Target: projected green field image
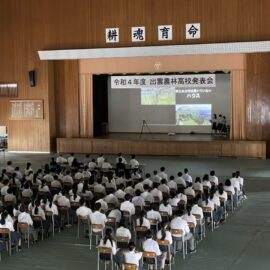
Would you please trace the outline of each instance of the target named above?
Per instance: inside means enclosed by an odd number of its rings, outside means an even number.
[[[165,88],[167,89],[161,88],[142,88],[141,91],[141,105],[175,105],[176,103],[176,97],[175,88]]]
[[[212,105],[210,104],[177,104],[176,107],[176,125],[183,126],[209,126],[211,125],[210,118],[211,120],[211,115]]]

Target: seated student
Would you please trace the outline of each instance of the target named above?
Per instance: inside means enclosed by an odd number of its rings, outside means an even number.
[[[137,156],[133,155],[131,157],[130,163],[129,163],[132,169],[137,168],[138,168],[140,164],[139,163],[137,159],[136,161],[136,157]]]
[[[112,169],[112,165],[109,163],[107,158],[105,158],[103,163],[101,167],[102,169],[107,170]]]
[[[184,171],[184,175],[182,176],[183,178],[186,182],[187,183],[192,183],[192,177],[187,173],[189,172],[187,168],[185,168]]]
[[[138,190],[142,191],[140,192],[143,193],[144,191],[143,185],[144,186],[143,182],[143,178],[139,178],[138,180],[137,178],[137,182],[134,187],[135,191]]]
[[[215,210],[215,206],[213,202],[210,200],[210,196],[208,192],[207,191],[204,195],[204,200],[202,201],[202,205],[203,209],[205,207],[211,208],[213,218],[213,222],[214,221],[216,226],[220,225],[219,224],[220,218],[217,214]],[[208,223],[210,222],[210,217],[207,217]]]
[[[197,195],[194,199],[193,201],[193,205],[191,209],[191,214],[196,215],[200,215],[200,220],[202,221],[204,216],[203,214],[203,210],[198,204],[199,201],[201,197],[201,195]]]
[[[92,211],[88,206],[87,208],[85,204],[85,200],[84,198],[80,198],[79,205],[80,203],[80,207],[78,209],[77,207],[76,214],[78,216],[86,216],[90,218],[88,219],[90,219],[92,212]]]
[[[194,184],[193,182],[193,188],[195,192],[198,191],[202,193],[203,193],[203,183],[202,185],[200,177],[196,177],[195,182]]]
[[[218,186],[218,178],[215,174],[215,171],[213,170],[210,171],[209,181],[216,186]]]
[[[3,181],[3,187],[1,189],[1,196],[4,196],[8,194],[7,191],[9,188],[9,179],[3,179],[2,183]]]
[[[56,163],[61,165],[62,164],[67,163],[67,159],[65,158],[60,154],[59,154],[56,159]]]
[[[142,258],[142,252],[136,252],[136,246],[134,242],[129,242],[128,247],[128,251],[124,252],[124,263],[131,264],[135,264],[137,266],[137,270],[141,270],[143,269],[140,265],[140,261]]]
[[[31,213],[33,217],[36,216],[41,218],[41,223],[42,222],[45,234],[46,235],[48,235],[48,232],[50,224],[49,220],[46,219],[45,213],[41,206],[40,207],[40,202],[41,201],[37,200],[35,201],[35,205],[31,212]],[[41,224],[40,223],[40,222],[34,222],[34,228],[39,228]]]
[[[141,196],[141,192],[138,188],[135,192],[135,196],[136,195],[132,200],[132,204],[133,203],[135,207],[137,206],[141,208],[141,211],[145,205],[145,201],[143,197]]]
[[[169,194],[170,192],[170,188],[168,187],[166,179],[162,179],[161,182],[161,183],[158,188],[158,191],[159,189],[162,193],[162,194],[166,193],[164,194]]]
[[[192,186],[192,182],[190,182],[187,184],[187,188],[184,190],[184,194],[187,195],[195,197],[195,192]]]
[[[94,194],[97,193],[105,195],[106,194],[106,190],[104,186],[103,184],[102,186],[102,180],[100,177],[98,180],[97,178],[97,183],[94,187]]]
[[[202,182],[204,190],[208,190],[208,192],[211,188],[211,185],[212,187],[210,180],[209,182],[209,178],[208,174],[205,174],[203,177],[203,184]]]
[[[159,184],[162,179],[162,177],[160,177],[157,170],[154,170],[153,173],[153,177],[151,179],[153,183],[158,183]]]
[[[51,188],[60,189],[62,188],[62,185],[58,178],[58,175],[54,175],[53,177],[54,179],[51,183]]]
[[[124,174],[125,175],[123,171],[119,171],[117,174],[117,179],[116,177],[115,183],[117,187],[121,184],[123,184],[126,188],[126,179],[124,178]]]
[[[70,203],[69,196],[66,192],[67,191],[63,190],[61,195],[59,192],[58,196],[59,196],[57,199],[57,205],[61,207],[61,206],[63,207],[68,206],[66,207],[70,207]]]
[[[166,170],[165,167],[161,167],[160,170],[161,171],[157,174],[162,178],[160,179],[165,179],[167,183],[168,177],[168,176],[166,172],[164,171]]]
[[[165,265],[165,263],[166,255],[162,253],[157,242],[154,240],[153,239],[153,235],[151,230],[148,230],[146,233],[146,239],[143,243],[143,250],[146,252],[153,252],[156,254],[157,258],[157,262],[158,266],[162,269],[164,269]]]
[[[7,166],[5,168],[6,172],[11,175],[14,173],[14,167],[12,165],[12,161],[8,161],[7,164]]]
[[[225,181],[224,190],[224,191],[228,192],[232,192],[231,193],[233,197],[232,200],[233,198],[233,204],[235,209],[237,206],[237,192],[236,194],[235,189],[231,183],[230,179],[228,179]]]
[[[151,176],[149,173],[146,173],[145,178],[146,176],[145,180],[142,181],[143,187],[146,183],[149,187],[152,187],[153,181],[152,183]]]
[[[133,203],[131,201],[130,203],[131,197],[129,194],[126,194],[125,196],[125,200],[122,204],[121,202],[120,209],[122,211],[129,212],[130,216],[136,215],[135,214],[135,207]]]
[[[120,210],[118,209],[120,208],[116,208],[111,210],[110,210],[108,214],[108,218],[115,218],[116,223],[119,224],[121,220],[122,216],[122,214]]]
[[[192,253],[196,252],[195,250],[195,246],[194,237],[190,231],[187,221],[183,219],[184,214],[184,210],[180,209],[179,212],[179,216],[176,217],[172,220],[170,225],[171,229],[181,230],[184,232],[184,240],[187,241],[188,241],[190,253]],[[176,234],[172,234],[172,236],[178,238],[179,236],[180,240],[183,236],[181,235]]]
[[[141,195],[141,196],[144,200],[146,202],[152,203],[154,202],[154,198],[152,194],[150,193],[151,189],[148,185],[144,185],[144,191]]]
[[[14,173],[16,174],[16,178],[19,179],[19,182],[22,178],[22,173],[20,171],[20,167],[15,167]]]
[[[169,223],[165,221],[162,221],[160,224],[160,229],[157,233],[157,237],[156,238],[160,240],[167,240],[169,242],[170,248],[170,255],[174,256],[175,254],[171,232],[167,229],[169,228]],[[162,250],[162,247],[161,250],[163,252],[166,250]]]
[[[97,158],[97,166],[98,168],[102,168],[103,162],[104,164],[105,159],[103,155],[104,154],[99,154],[99,156]]]
[[[221,208],[221,204],[220,201],[219,196],[216,195],[216,190],[215,186],[213,186],[210,191],[210,199],[214,204],[215,208],[214,212],[215,211],[217,216],[217,220],[220,221],[224,213],[224,210],[222,206]]]
[[[115,179],[114,180],[113,175],[112,173],[108,173],[107,175],[108,181],[105,182],[105,188],[107,189],[114,190],[114,193],[117,189]]]
[[[99,246],[100,247],[106,247],[111,248],[113,256],[115,262],[118,266],[120,269],[120,263],[121,263],[119,255],[117,253],[117,249],[116,242],[113,238],[112,236],[112,232],[113,232],[111,228],[107,228],[105,232],[105,235],[103,239],[101,239]]]
[[[93,159],[89,162],[88,167],[90,171],[94,171],[96,169],[97,165],[96,161],[97,160]]]
[[[21,250],[21,239],[18,233],[16,232],[15,231],[12,223],[8,221],[6,221],[8,215],[7,211],[3,211],[5,212],[2,212],[0,222],[0,228],[2,228],[9,229],[10,233],[11,241],[12,245],[17,246],[18,246],[18,249]]]
[[[149,221],[146,217],[146,211],[141,211],[140,216],[140,217],[136,219],[136,226],[145,227],[148,229],[150,229],[150,223]]]
[[[127,237],[129,241],[131,239],[131,235],[130,231],[125,224],[125,220],[122,219],[120,222],[119,226],[116,230],[116,232],[115,236],[118,237]]]
[[[9,181],[9,183],[15,187],[15,186],[19,189],[20,189],[22,184],[19,178],[18,178],[16,173],[13,173]]]
[[[54,223],[55,227],[60,227],[60,217],[57,206],[55,204],[53,201],[53,197],[51,196],[50,195],[47,199],[46,197],[44,201],[43,199],[43,202],[45,206],[45,211],[49,211],[53,213],[53,215]],[[47,220],[47,217],[46,218]]]
[[[27,223],[29,226],[29,231],[30,235],[33,239],[34,242],[37,242],[37,233],[33,226],[33,221],[29,213],[26,212],[26,206],[22,204],[19,209],[20,213],[18,216],[18,222],[25,223]],[[21,233],[27,235],[27,229],[20,229]]]
[[[66,183],[73,185],[74,182],[72,176],[71,178],[71,173],[68,169],[66,172],[66,174],[63,178],[62,181],[64,186]]]
[[[104,229],[107,221],[107,219],[106,215],[101,212],[101,205],[100,203],[96,203],[94,207],[94,211],[91,216],[90,219],[91,219],[91,223],[93,224],[97,224],[102,225],[102,230]],[[101,230],[93,229],[94,232],[98,232]]]
[[[194,227],[194,229],[193,234],[195,238],[196,236],[196,239],[198,239],[199,231],[200,229],[198,225],[197,227],[197,221],[195,216],[191,213],[192,209],[192,207],[189,203],[186,207],[186,211],[188,211],[183,215],[183,219],[189,224],[192,223]]]
[[[123,184],[120,184],[118,188],[118,189],[114,194],[117,198],[119,200],[124,200],[126,193],[123,191],[125,187],[124,186]]]
[[[89,190],[88,184],[88,180],[85,180],[83,184],[82,190],[80,194],[80,196],[84,198],[87,201],[91,201],[93,198],[94,197],[92,191]]]
[[[178,172],[177,177],[175,180],[175,181],[177,185],[177,186],[181,186],[186,187],[186,182],[184,178],[183,179],[183,175],[182,172]]]
[[[167,184],[170,190],[173,189],[173,190],[177,190],[177,182],[176,184],[175,179],[173,175],[172,174],[169,178],[169,182]]]
[[[136,196],[135,195],[135,190],[132,185],[133,184],[132,181],[127,181],[126,184],[126,189],[125,187],[124,192],[128,194],[132,197]]]
[[[74,154],[75,153],[70,153],[70,155],[67,159],[67,161],[70,167],[71,167],[74,160],[75,159]]]
[[[30,171],[34,171],[33,170],[31,166],[33,165],[29,162],[27,162],[26,167],[24,171],[24,175],[28,175]]]
[[[12,189],[14,188],[9,187],[7,191],[7,193],[4,197],[4,201],[5,203],[8,202],[13,203],[14,206],[16,203],[16,196],[13,194],[16,194],[16,190]]]
[[[178,206],[178,205],[180,201],[180,199],[177,193],[173,190],[171,191],[170,192],[170,196],[169,203],[170,205],[175,207]]]
[[[237,196],[240,194],[241,190],[240,183],[236,177],[236,173],[232,173],[232,178],[230,179],[231,183],[231,184],[234,188],[237,194]]]
[[[159,185],[157,182],[154,182],[153,184],[153,188],[151,192],[150,192],[152,195],[155,201],[156,201],[156,199],[157,197],[159,201],[162,201],[163,197],[162,192],[158,189]]]
[[[47,184],[45,179],[42,179],[42,183],[38,188],[38,190],[39,192],[48,193],[50,192],[50,190]]]
[[[159,209],[160,212],[164,212],[168,213],[168,216],[171,217],[172,215],[172,209],[171,205],[170,205],[167,197],[166,197],[162,200],[164,201],[160,204]]]
[[[155,211],[153,205],[150,205],[150,209],[151,210],[147,211],[147,216],[146,214],[147,219],[153,220],[157,220],[159,222],[163,221],[162,220],[160,213],[157,211]]]

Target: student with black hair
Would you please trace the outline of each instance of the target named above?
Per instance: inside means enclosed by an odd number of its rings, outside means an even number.
[[[168,241],[170,245],[170,251],[173,255],[174,253],[173,242],[171,232],[169,230],[169,223],[166,221],[162,221],[160,224],[160,229],[157,233],[157,239],[164,240],[168,240]]]
[[[168,180],[168,176],[166,172],[166,168],[165,167],[161,167],[160,170],[161,171],[157,174],[162,178],[160,179],[165,179],[167,181]]]
[[[157,170],[154,170],[153,173],[153,175],[151,179],[153,183],[158,183],[159,184],[162,178],[163,177],[160,177]]]
[[[195,183],[193,183],[193,188],[195,192],[198,191],[201,193],[203,193],[203,183],[202,185],[200,177],[196,177],[195,179]]]
[[[130,241],[131,237],[131,234],[129,228],[128,230],[128,226],[126,226],[125,221],[126,220],[122,219],[121,218],[119,226],[116,230],[116,237],[127,237]]]
[[[43,202],[45,207],[45,211],[49,211],[53,213],[53,216],[55,227],[60,227],[60,217],[59,212],[57,207],[53,201],[53,197],[52,196],[48,196],[50,197],[44,199]],[[46,218],[47,220],[47,217]]]
[[[116,242],[112,236],[112,234],[113,232],[111,228],[107,228],[105,231],[105,235],[103,239],[100,240],[99,247],[104,247],[111,248],[113,257],[115,262],[118,265],[119,269],[121,265],[121,261],[119,255],[117,253],[117,247]]]
[[[143,197],[141,196],[141,192],[138,188],[135,192],[135,196],[132,200],[132,202],[134,205],[135,206],[142,208],[140,209],[142,210],[145,205],[145,201]]]
[[[156,254],[157,258],[157,264],[161,267],[159,268],[164,269],[165,265],[165,261],[166,257],[165,254],[162,253],[157,242],[154,240],[153,239],[153,235],[151,230],[148,230],[146,233],[146,239],[143,244],[143,250],[146,252],[153,252]]]
[[[21,239],[18,233],[16,232],[15,231],[12,223],[6,220],[8,215],[8,213],[7,211],[3,211],[1,215],[0,224],[0,228],[7,229],[9,229],[11,238],[11,241],[12,245],[17,246],[18,246],[18,249],[21,250]]]
[[[98,224],[102,225],[102,230],[104,229],[107,221],[107,219],[106,215],[101,212],[101,205],[100,203],[96,203],[94,207],[94,211],[91,215],[90,217],[92,225],[93,224]],[[93,229],[94,232],[99,232],[100,230]]]
[[[148,229],[150,229],[150,224],[149,220],[146,217],[146,213],[145,211],[141,211],[140,213],[140,217],[136,219],[136,226],[145,227]]]
[[[177,190],[177,183],[175,182],[175,178],[172,174],[169,179],[170,180],[167,184],[170,190],[173,190],[171,189],[176,190]]]
[[[177,186],[181,186],[186,187],[186,182],[184,178],[183,179],[183,175],[182,172],[178,172],[177,175],[177,179],[176,177],[175,181],[177,185]]]
[[[122,204],[121,202],[120,209],[122,211],[128,212],[130,213],[130,217],[131,216],[135,215],[135,208],[134,204],[129,200],[131,200],[131,196],[128,194],[126,194],[125,196],[125,200]]]
[[[128,251],[124,253],[124,263],[130,264],[134,264],[137,265],[137,270],[141,270],[143,269],[140,265],[140,261],[142,258],[142,252],[137,252],[136,250],[136,246],[134,242],[129,242],[128,247]]]
[[[171,217],[172,215],[172,209],[171,205],[170,205],[167,197],[165,197],[164,196],[163,201],[160,205],[159,207],[159,211],[168,213],[168,216]]]
[[[209,180],[213,185],[218,186],[218,178],[215,174],[215,172],[216,171],[212,170],[210,172]]]
[[[137,160],[135,155],[133,155],[132,154],[131,159],[129,163],[132,169],[137,168],[138,168],[140,164],[139,164],[138,160]]]
[[[189,171],[186,167],[184,170],[184,175],[182,176],[183,178],[186,182],[187,183],[192,183],[192,178],[189,174]]]

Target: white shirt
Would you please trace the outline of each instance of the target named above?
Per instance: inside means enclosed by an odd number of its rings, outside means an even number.
[[[69,156],[67,159],[68,164],[69,162],[69,166],[73,166],[72,165],[74,158],[74,156]]]
[[[50,208],[50,204],[48,201],[45,206],[45,210],[48,211],[50,211],[54,213],[52,214],[58,216],[59,214],[57,206],[53,203],[52,204]]]
[[[218,186],[218,177],[214,175],[215,176],[211,176],[210,174],[209,179],[209,181],[215,184],[215,186]]]
[[[101,247],[105,247],[112,248],[112,254],[115,255],[117,251],[116,245],[115,241],[112,241],[112,244],[110,240],[107,240],[105,244],[102,238],[99,245]]]
[[[211,208],[212,212],[214,209],[214,204],[209,198],[208,203],[205,202],[207,201],[202,201],[202,207],[207,207]]]
[[[150,187],[152,187],[153,182],[148,178],[144,179],[146,180],[143,180],[142,184],[145,185],[146,184]]]
[[[160,179],[164,179],[168,180],[168,176],[167,173],[163,172],[159,172],[158,175],[162,178]]]
[[[184,185],[182,186],[186,187],[186,182],[184,178],[182,177],[177,177],[175,180],[175,181],[177,184],[178,185]]]
[[[5,225],[2,225],[0,222],[0,228],[5,228],[10,230],[10,232],[14,232],[14,228],[12,223],[7,221],[6,220]]]
[[[227,186],[225,185],[224,187],[224,191],[228,192],[228,191],[232,193],[233,196],[235,194],[235,190],[233,186],[231,185],[232,186]]]
[[[120,207],[121,212],[122,211],[126,211],[130,213],[130,215],[134,215],[135,213],[135,209],[134,204],[129,201],[126,201],[122,203]]]
[[[185,174],[182,176],[185,181],[188,182],[192,182],[192,178],[188,173],[186,174]]]
[[[101,167],[103,169],[111,169],[112,167],[112,165],[108,162],[104,162]]]
[[[192,187],[189,187],[184,190],[185,195],[190,195],[194,197],[195,197],[195,192]]]
[[[139,163],[136,159],[132,159],[131,158],[130,163],[131,168],[138,168],[139,167]]]
[[[97,158],[97,165],[100,169],[101,168],[104,162],[105,158],[102,156],[101,156]]]
[[[190,230],[187,223],[183,218],[179,217],[175,217],[171,222],[170,226],[172,230],[173,229],[182,230],[184,233],[184,235],[189,233],[190,231]],[[177,237],[181,237],[181,235],[173,235]]]
[[[142,252],[129,251],[124,253],[124,256],[125,260],[124,258],[125,263],[132,264],[138,265],[137,266],[137,270],[139,266],[139,262],[142,257]]]
[[[203,181],[203,185],[204,187],[208,187],[210,190],[211,186],[211,182],[209,181]]]
[[[67,163],[67,159],[63,158],[65,157],[59,156],[56,158],[56,163],[60,164]]]
[[[69,183],[73,184],[73,182],[74,182],[72,177],[70,175],[66,175],[64,176],[62,181],[64,182],[62,183]]]
[[[150,229],[151,225],[150,227],[150,223],[149,220],[144,217],[143,216],[143,221],[141,225],[140,220],[140,218],[136,219],[136,226],[140,226],[145,227],[148,229]]]
[[[91,209],[85,206],[80,206],[76,211],[76,215],[79,216],[89,216],[90,219],[92,212],[92,211]]]
[[[131,234],[129,230],[130,229],[125,228],[121,226],[122,227],[117,228],[116,233],[116,237],[128,237],[129,241],[131,238]]]
[[[185,214],[182,218],[188,223],[193,223],[194,225],[195,227],[197,223],[196,218],[192,213],[191,215]]]
[[[227,201],[227,192],[225,191],[224,190],[222,194],[219,193],[219,191],[217,191],[216,194],[219,198],[224,198],[225,201]]]
[[[91,161],[90,163],[89,161],[88,167],[91,171],[95,169],[97,165],[96,163]]]
[[[172,214],[172,208],[170,204],[169,203],[166,207],[163,203],[159,206],[159,211],[163,212],[167,212],[170,217]]]
[[[30,214],[26,213],[27,212],[23,212],[19,214],[18,218],[18,222],[27,223],[27,224],[32,226],[33,224],[32,218],[31,218]]]
[[[98,224],[102,225],[103,228],[105,228],[105,225],[107,221],[107,219],[106,215],[98,211],[95,211],[90,217],[92,225],[93,224]],[[93,230],[94,232],[98,232],[100,230],[95,230],[97,229]]]
[[[194,184],[193,182],[193,189],[197,191],[203,191],[203,184],[199,182],[195,182]]]
[[[172,180],[167,183],[169,184],[167,184],[170,189],[175,189],[176,191],[177,187],[177,183],[173,180]]]
[[[142,193],[141,196],[142,198],[143,196],[144,200],[151,203],[154,202],[154,198],[152,194],[150,192],[146,191]]]
[[[57,204],[60,206],[65,206],[70,207],[70,202],[68,198],[64,196],[60,196],[57,200]]]
[[[163,198],[162,192],[156,188],[152,190],[151,193],[153,197],[158,197],[161,202]]]
[[[147,252],[152,252],[156,253],[157,256],[159,256],[163,253],[161,253],[158,243],[155,240],[151,239],[146,239],[148,240],[144,241],[143,246],[143,250]]]
[[[111,210],[108,216],[108,217],[113,218],[115,218],[116,222],[119,223],[121,219],[122,215],[122,214],[119,209],[115,209]]]
[[[202,220],[204,215],[203,216],[203,211],[201,207],[197,205],[193,205],[192,210],[191,208],[191,213],[194,215],[200,215],[201,216],[201,220]]]
[[[166,231],[166,235],[165,240],[168,240],[170,245],[172,245],[173,241],[172,242],[172,237],[171,232],[170,232],[166,230],[165,233]],[[162,234],[161,230],[157,232],[157,239],[161,239],[162,238]]]
[[[118,157],[117,157],[115,161],[117,162],[115,163],[119,163],[119,162],[120,157],[122,160],[123,165],[124,164],[128,164],[127,163],[126,159],[122,156]]]
[[[156,220],[160,222],[162,221],[162,220],[161,216],[159,212],[154,210],[150,210],[149,212],[148,210],[146,217],[147,215],[147,219],[151,219]]]
[[[38,216],[42,218],[42,220],[46,220],[45,213],[43,209],[42,209],[39,205],[37,214],[35,214],[35,206],[32,210],[32,216]]]

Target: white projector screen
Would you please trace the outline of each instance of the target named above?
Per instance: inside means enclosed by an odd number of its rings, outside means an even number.
[[[230,123],[230,74],[220,74],[212,75],[211,80],[210,85],[203,84],[175,86],[171,85],[157,86],[146,85],[138,88],[132,84],[124,86],[115,85],[115,79],[122,80],[127,77],[127,82],[132,80],[132,76],[114,76],[108,77],[108,101],[109,123],[109,132],[140,132],[143,120],[149,125],[152,132],[169,133],[167,132],[186,133],[194,132],[201,133],[211,133],[211,124],[210,120],[213,113],[225,115],[227,119],[227,123]],[[140,76],[146,78],[145,82],[151,81],[152,75]],[[116,87],[112,89],[111,85]],[[204,75],[209,77],[209,74]]]

